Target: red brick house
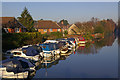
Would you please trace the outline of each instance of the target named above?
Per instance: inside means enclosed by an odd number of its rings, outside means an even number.
[[[36,22],[34,27],[39,31],[37,32],[41,32],[41,34],[53,32],[57,32],[57,31],[61,32],[62,31],[60,26],[55,22],[48,20],[40,20]]]
[[[19,22],[14,18],[16,17],[0,17],[0,26],[3,28],[1,29],[5,31],[3,32],[10,33],[15,33],[26,32],[26,27],[25,27]]]

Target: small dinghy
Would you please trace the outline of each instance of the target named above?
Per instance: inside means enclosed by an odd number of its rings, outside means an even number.
[[[62,50],[61,48],[61,53],[67,53],[68,52],[68,48],[63,48]]]
[[[27,78],[29,73],[29,72],[34,71],[35,71],[35,66],[26,59],[20,57],[16,57],[11,59],[10,58],[2,61],[1,64],[0,71],[2,75],[1,74],[1,78],[8,78],[6,79],[15,78],[20,79]]]
[[[60,41],[58,44],[59,49],[60,47],[61,53],[67,53],[68,51],[68,46],[65,41]]]

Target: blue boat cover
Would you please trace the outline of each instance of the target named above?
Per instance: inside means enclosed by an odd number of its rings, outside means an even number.
[[[40,44],[40,46],[41,46],[43,50],[47,51],[51,51],[54,50],[59,49],[59,48],[57,43],[43,43],[45,44]]]
[[[32,46],[26,48],[22,48],[22,51],[28,56],[35,56],[39,54],[39,51],[38,51]]]

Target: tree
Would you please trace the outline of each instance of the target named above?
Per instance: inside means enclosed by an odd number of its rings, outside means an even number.
[[[28,32],[32,32],[35,31],[34,26],[34,21],[32,17],[28,11],[29,10],[25,7],[23,12],[21,13],[21,17],[18,17],[18,21],[24,26],[27,28]]]
[[[58,22],[66,26],[69,25],[68,21],[63,19],[64,20],[59,21],[61,22]]]
[[[96,26],[95,29],[95,33],[104,33],[104,27],[100,25],[98,26]]]

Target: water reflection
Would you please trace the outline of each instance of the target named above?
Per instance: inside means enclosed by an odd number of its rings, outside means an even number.
[[[48,59],[48,57],[43,59],[42,69],[43,68],[49,68],[53,66],[51,65],[55,65],[58,64],[60,56],[61,55],[56,55],[53,57],[49,57]]]
[[[111,34],[111,35],[101,39],[97,39],[89,43],[79,45],[78,47],[77,45],[76,52],[79,54],[86,54],[84,55],[91,54],[97,54],[100,49],[106,46],[112,46],[112,45],[114,42],[115,38],[116,38],[114,34]]]

